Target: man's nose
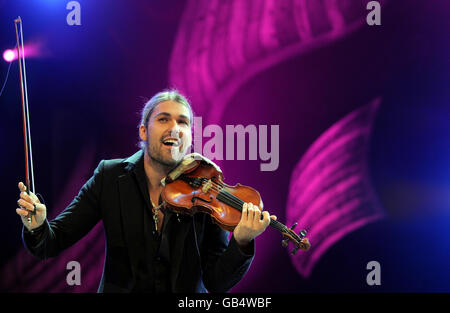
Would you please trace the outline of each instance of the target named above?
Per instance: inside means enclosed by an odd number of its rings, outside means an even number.
[[[170,132],[172,137],[181,137],[182,135],[182,130],[179,123],[177,121],[173,121],[170,125]]]

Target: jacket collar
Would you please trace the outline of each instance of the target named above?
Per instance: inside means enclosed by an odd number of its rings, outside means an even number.
[[[129,171],[135,169],[137,164],[141,162],[142,162],[143,165],[144,156],[144,152],[142,149],[138,151],[131,156],[127,158],[122,161],[125,165],[125,169]]]

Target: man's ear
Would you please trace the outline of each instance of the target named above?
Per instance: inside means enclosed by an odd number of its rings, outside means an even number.
[[[147,130],[145,126],[144,125],[140,125],[139,130],[139,136],[143,141],[147,141]]]

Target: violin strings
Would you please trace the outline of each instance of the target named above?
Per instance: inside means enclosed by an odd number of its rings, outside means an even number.
[[[225,189],[223,188],[218,188],[217,186],[218,184],[212,181],[213,185],[213,190],[214,190],[219,193],[220,197],[227,201],[229,203],[226,203],[241,211],[242,210],[242,206],[245,202],[234,195],[222,189]],[[270,225],[278,230],[282,232],[288,232],[288,228],[283,224],[275,220],[271,219],[270,221]]]
[[[242,200],[230,194],[221,188],[220,189],[215,186],[213,186],[212,189],[217,192],[218,192],[218,196],[227,201],[226,204],[228,204],[232,206],[240,211],[242,210],[242,206],[243,202],[241,203]]]
[[[219,193],[222,196],[227,199],[230,203],[230,205],[235,205],[238,207],[234,207],[237,209],[241,211],[244,201],[224,190],[224,187],[218,188],[217,186],[218,184],[214,182],[212,182],[213,186],[213,189]]]
[[[218,188],[217,186],[218,184],[214,182],[211,183],[213,183],[213,187],[212,188],[219,193],[231,203],[236,205],[239,207],[235,209],[237,209],[241,210],[242,208],[242,206],[245,202],[239,198],[232,194],[228,192],[222,187],[223,188]]]

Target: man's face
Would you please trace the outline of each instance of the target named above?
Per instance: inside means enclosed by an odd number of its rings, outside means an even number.
[[[192,143],[191,125],[189,119],[190,113],[188,107],[173,101],[170,100],[162,102],[156,106],[150,117],[147,126],[147,130],[142,124],[140,127],[140,138],[147,142],[147,153],[152,160],[166,166],[172,167],[179,163]]]

